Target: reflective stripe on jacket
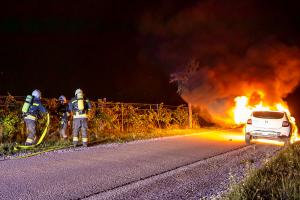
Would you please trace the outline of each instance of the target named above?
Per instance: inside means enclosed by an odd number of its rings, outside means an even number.
[[[27,115],[23,118],[26,119],[34,120],[35,122],[36,118],[36,117],[31,115]]]
[[[87,118],[88,117],[87,114],[74,114],[73,118]]]

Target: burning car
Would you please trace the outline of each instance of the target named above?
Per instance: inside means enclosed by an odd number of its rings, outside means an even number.
[[[285,112],[279,111],[253,111],[250,117],[247,121],[245,128],[245,140],[246,144],[250,144],[252,139],[261,139],[259,138],[278,140],[284,141],[285,145],[289,145],[294,132],[296,128],[295,124],[291,117]]]

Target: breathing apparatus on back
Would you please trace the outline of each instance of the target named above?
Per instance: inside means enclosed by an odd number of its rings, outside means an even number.
[[[75,92],[75,95],[77,99],[78,103],[78,109],[81,111],[85,110],[84,109],[84,98],[83,91],[81,89],[77,89]]]
[[[33,96],[31,95],[27,95],[24,103],[22,109],[22,113],[24,114],[28,112],[33,100]]]
[[[41,93],[40,91],[36,89],[36,90],[33,91],[31,95],[27,95],[24,103],[22,109],[22,113],[25,114],[29,111],[29,109],[33,102],[34,98],[36,98],[40,99],[41,97]]]

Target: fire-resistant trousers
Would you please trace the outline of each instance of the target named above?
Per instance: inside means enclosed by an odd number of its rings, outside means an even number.
[[[82,143],[85,147],[87,145],[88,139],[87,133],[88,125],[87,118],[74,118],[73,121],[73,144],[76,145],[78,144],[78,136],[81,129],[82,135]]]
[[[68,123],[65,121],[61,121],[60,123],[60,127],[59,131],[60,135],[61,138],[66,139],[67,137],[67,131]]]
[[[24,119],[26,126],[27,134],[27,138],[26,143],[31,144],[33,144],[35,138],[36,132],[36,121],[34,120],[28,119]]]

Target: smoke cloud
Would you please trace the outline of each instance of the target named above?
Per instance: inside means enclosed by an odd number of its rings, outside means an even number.
[[[166,17],[150,12],[144,15],[141,30],[147,36],[154,36],[159,43],[156,56],[167,66],[174,66],[170,81],[179,81],[179,91],[184,100],[202,108],[211,114],[212,118],[220,121],[228,117],[228,109],[233,106],[235,97],[245,95],[250,96],[250,103],[254,104],[262,100],[270,104],[280,102],[299,85],[300,77],[300,50],[296,45],[292,45],[286,36],[293,33],[290,25],[291,21],[284,13],[280,13],[282,7],[278,4],[271,8],[259,1],[217,0],[210,0],[206,1],[200,1],[192,6],[184,9],[171,16]]]

